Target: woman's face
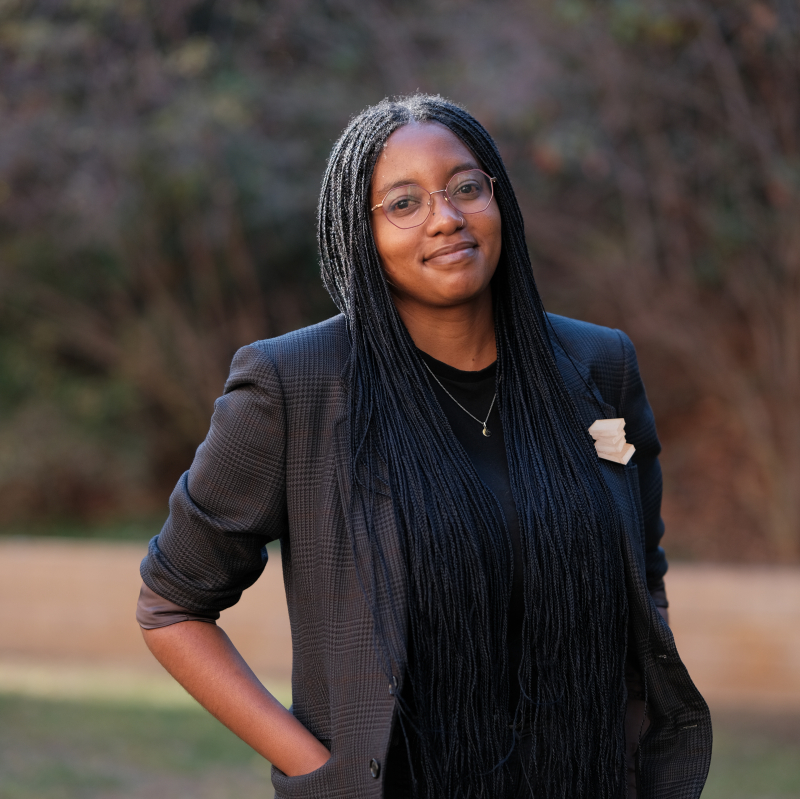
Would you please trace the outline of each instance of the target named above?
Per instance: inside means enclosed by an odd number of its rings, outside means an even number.
[[[421,225],[408,229],[400,229],[390,222],[380,207],[371,213],[373,235],[384,270],[397,304],[410,311],[456,306],[474,301],[487,292],[501,253],[501,217],[494,197],[484,211],[473,214],[462,214],[446,201],[443,192],[432,195],[431,213]],[[370,207],[381,203],[386,193],[394,186],[415,183],[431,193],[443,189],[455,173],[481,167],[469,149],[445,126],[435,122],[405,124],[390,136],[374,169],[371,186]]]

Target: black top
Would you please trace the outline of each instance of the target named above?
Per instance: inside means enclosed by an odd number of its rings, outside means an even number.
[[[492,404],[496,389],[496,363],[480,371],[462,371],[435,359],[426,353],[419,351],[421,357],[452,397],[447,394],[435,380],[431,380],[432,387],[454,433],[472,462],[479,476],[499,503],[510,536],[514,554],[514,564],[512,590],[508,616],[509,692],[509,707],[513,716],[519,697],[519,688],[516,676],[522,655],[522,629],[524,610],[522,559],[519,521],[511,489],[504,437],[497,401]],[[483,436],[483,426],[457,405],[454,399],[482,422],[487,416],[491,405],[492,409],[486,424],[491,436]]]

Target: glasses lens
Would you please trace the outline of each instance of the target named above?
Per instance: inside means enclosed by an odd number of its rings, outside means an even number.
[[[485,210],[491,201],[493,194],[493,185],[490,177],[480,170],[474,169],[455,174],[447,184],[447,194],[453,206],[463,213],[477,213]]]
[[[419,186],[415,184],[409,184],[391,190],[383,200],[383,209],[390,222],[401,228],[407,228],[414,227],[422,223],[428,215],[429,208],[430,194]]]

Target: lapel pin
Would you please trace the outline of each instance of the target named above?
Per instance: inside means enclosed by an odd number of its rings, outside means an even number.
[[[626,465],[636,450],[632,444],[627,443],[625,439],[625,421],[622,417],[617,419],[598,419],[587,429],[595,442],[595,447],[599,457],[607,460]]]

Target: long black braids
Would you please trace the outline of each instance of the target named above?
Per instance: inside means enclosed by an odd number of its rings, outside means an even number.
[[[333,148],[322,184],[317,223],[324,284],[347,319],[352,348],[349,365],[352,513],[364,522],[352,538],[362,586],[375,619],[376,643],[390,681],[406,666],[405,680],[396,695],[401,723],[410,743],[417,796],[445,799],[509,796],[511,775],[507,762],[517,740],[508,710],[508,680],[519,680],[521,694],[514,725],[534,730],[534,744],[525,769],[537,797],[616,799],[625,796],[623,659],[627,622],[627,604],[621,552],[622,523],[600,471],[597,456],[557,367],[526,247],[521,213],[499,152],[485,129],[464,110],[438,96],[416,95],[374,105],[353,119]],[[416,349],[392,302],[372,235],[368,202],[373,168],[390,134],[398,128],[413,122],[437,122],[450,128],[496,180],[496,195],[502,219],[503,252],[492,283],[498,356],[498,404],[504,431],[512,491],[519,516],[524,576],[523,658],[518,674],[509,674],[506,621],[513,570],[513,550],[499,507],[450,429]],[[375,524],[376,506],[391,501],[397,542]],[[398,551],[404,566],[405,584],[392,585],[389,561]],[[400,618],[399,591],[408,597],[408,619]],[[403,700],[410,690],[414,698],[410,707]]]

